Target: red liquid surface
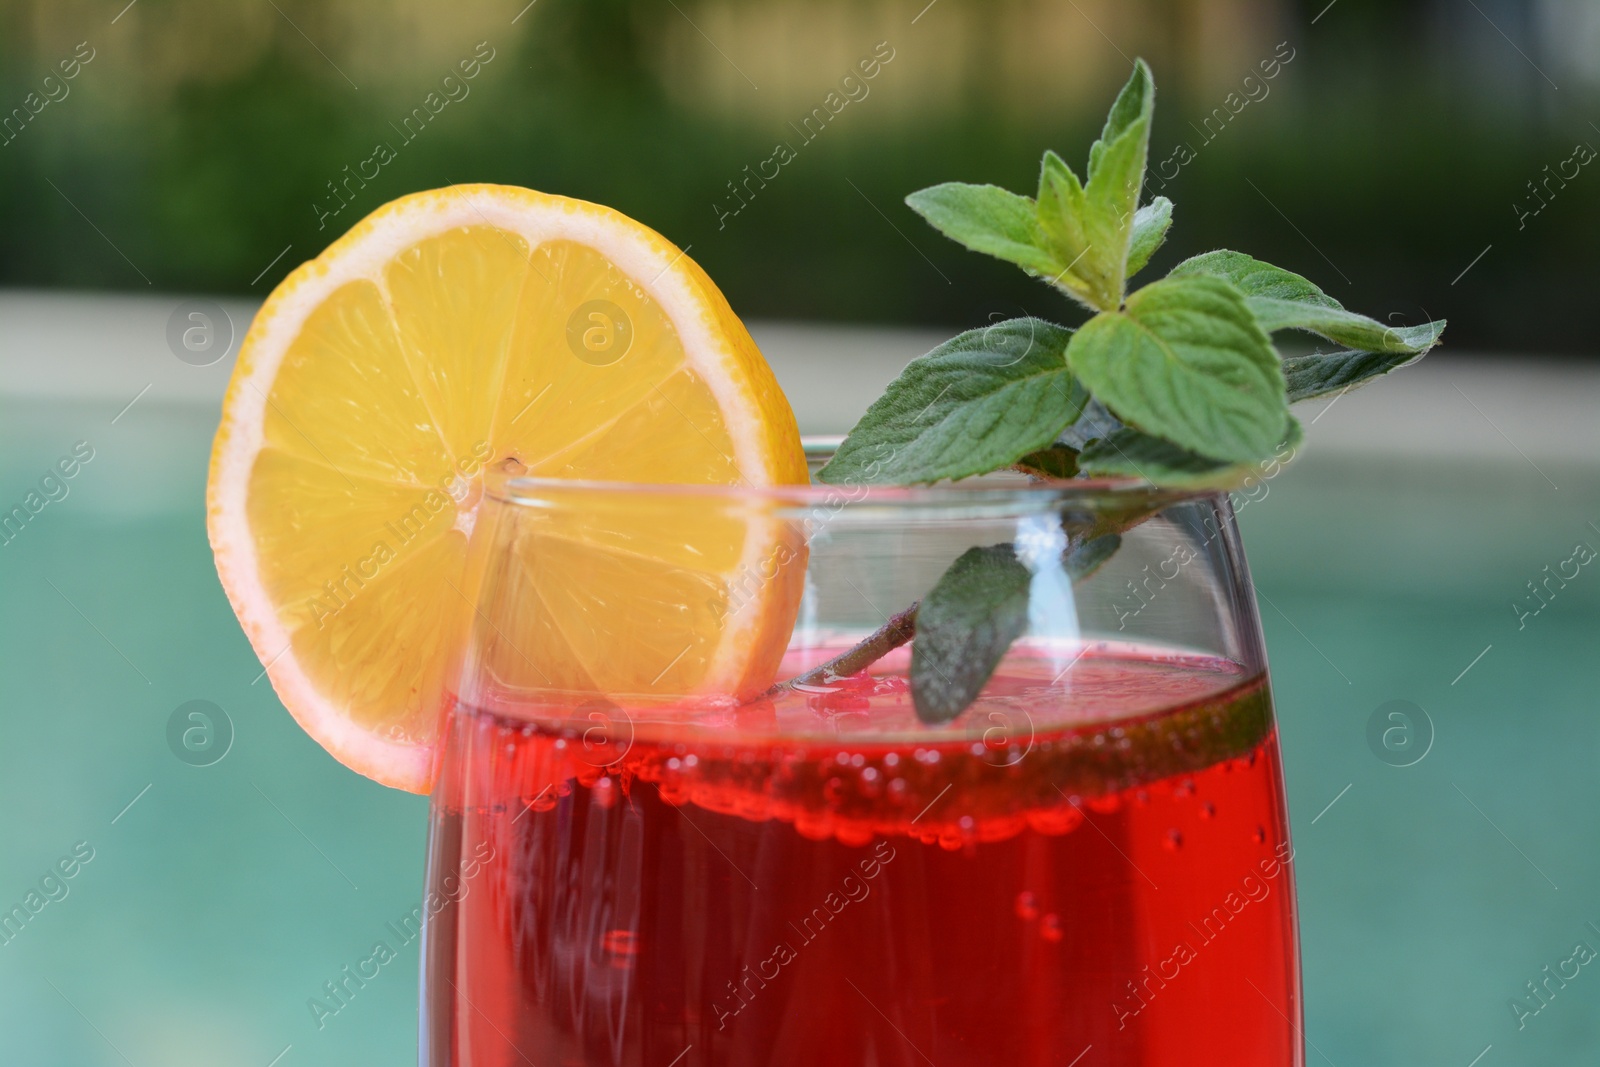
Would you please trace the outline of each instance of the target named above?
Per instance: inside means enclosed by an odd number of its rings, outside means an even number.
[[[926,1067],[1301,1064],[1292,870],[1278,752],[1265,683],[1221,662],[1125,649],[1092,651],[1073,666],[1064,692],[1053,661],[1016,654],[953,731],[911,728],[901,663],[891,658],[830,694],[790,694],[777,703],[662,724],[612,711],[606,719],[548,707],[457,708],[433,815],[424,980],[423,1063],[436,1067],[753,1067],[759,1065]]]

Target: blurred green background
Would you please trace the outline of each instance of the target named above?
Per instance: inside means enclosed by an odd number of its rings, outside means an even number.
[[[1178,221],[1154,268],[1225,242],[1309,274],[1347,304],[1381,317],[1450,318],[1449,350],[1373,389],[1307,413],[1308,455],[1240,511],[1271,649],[1299,870],[1309,1064],[1569,1065],[1600,1054],[1600,980],[1586,969],[1521,1030],[1508,1004],[1600,924],[1600,718],[1600,578],[1590,566],[1521,629],[1513,606],[1581,541],[1600,548],[1600,376],[1593,368],[1599,171],[1561,166],[1600,135],[1600,0],[1313,0],[913,0],[909,3],[764,0],[514,0],[504,3],[0,1],[0,506],[10,507],[79,439],[96,457],[0,556],[0,910],[18,903],[81,840],[95,855],[0,953],[0,1063],[47,1067],[413,1063],[416,1045],[416,945],[319,1030],[305,1003],[420,900],[426,805],[341,769],[293,724],[268,686],[218,587],[203,529],[205,462],[228,362],[200,369],[174,359],[164,331],[183,294],[217,295],[240,333],[270,286],[366,212],[398,194],[452,182],[509,181],[613,204],[692,250],[755,328],[809,431],[840,432],[897,368],[950,330],[1025,310],[1058,316],[1064,305],[1040,286],[932,234],[900,201],[906,192],[938,180],[995,181],[1026,192],[1047,144],[1078,162],[1133,54],[1151,59],[1161,88],[1152,164],[1194,154],[1165,181]],[[1388,700],[1411,700],[1430,714],[1435,744],[1415,767],[1389,767],[1367,745],[1368,718]],[[194,699],[223,707],[235,733],[226,757],[209,767],[181,763],[166,739],[174,709]],[[794,129],[883,41],[894,56],[811,142]],[[799,151],[745,206],[728,190],[782,141]],[[442,80],[461,60],[480,56],[465,96]],[[351,180],[382,142],[395,154],[371,179]],[[1231,92],[1259,97],[1220,122]],[[460,96],[417,121],[432,92]],[[1293,53],[1265,83],[1258,64]]]
[[[1151,166],[1173,159],[1164,191],[1178,203],[1176,227],[1155,268],[1225,243],[1304,272],[1349,305],[1379,317],[1450,318],[1452,347],[1588,354],[1600,317],[1591,289],[1600,177],[1571,159],[1579,142],[1600,147],[1600,4],[1586,0],[944,0],[686,0],[466,0],[453,3],[256,0],[8,0],[0,6],[0,106],[10,118],[0,150],[0,284],[260,294],[362,215],[399,194],[458,181],[505,181],[611,204],[689,246],[743,314],[784,318],[960,324],[1021,304],[1052,313],[1049,298],[1009,267],[964,252],[928,231],[900,201],[910,191],[943,180],[990,181],[1031,192],[1043,148],[1059,148],[1077,166],[1134,54],[1152,61],[1160,89]],[[880,41],[893,57],[809,143],[800,124]],[[733,218],[731,189],[782,142],[798,155]],[[449,100],[441,80],[482,41],[493,58]],[[408,141],[404,119],[433,92],[445,103]],[[94,56],[71,81],[43,84],[83,43]],[[380,142],[392,147],[394,160],[361,173]],[[18,115],[30,92],[63,98]],[[1259,65],[1289,56],[1268,81]]]

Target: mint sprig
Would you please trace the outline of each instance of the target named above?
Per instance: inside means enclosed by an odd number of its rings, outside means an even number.
[[[943,234],[971,249],[1002,259],[1063,292],[1092,315],[1078,330],[1027,317],[962,334],[909,364],[862,418],[817,477],[832,484],[929,483],[1014,468],[1042,478],[1127,477],[1170,489],[1228,489],[1298,446],[1302,428],[1288,412],[1291,403],[1355,387],[1417,359],[1440,341],[1444,320],[1398,328],[1350,311],[1306,278],[1241,253],[1221,249],[1184,260],[1165,277],[1130,292],[1127,285],[1167,238],[1174,204],[1163,196],[1140,205],[1156,94],[1148,65],[1138,60],[1091,149],[1082,180],[1056,152],[1045,152],[1034,198],[989,185],[946,183],[911,194],[906,203]],[[1011,644],[1026,628],[1030,567],[1006,544],[970,550],[954,563],[922,602],[892,619],[894,644],[912,639],[912,691],[920,718],[932,723],[952,720],[974,700]],[[1271,335],[1288,330],[1307,332],[1344,347],[1334,352],[1281,357]],[[1080,543],[1085,531],[1067,531],[1076,553],[1095,545],[1097,567],[1117,547],[1116,530],[1096,529],[1097,541]],[[856,671],[883,642],[868,639],[846,665]],[[1130,527],[1153,512],[1130,512]],[[1067,567],[1078,581],[1089,569]]]

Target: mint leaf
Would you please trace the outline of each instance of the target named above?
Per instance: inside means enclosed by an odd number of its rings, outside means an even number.
[[[1269,455],[1282,437],[1288,416],[1285,384],[1278,357],[1238,289],[1217,277],[1193,276],[1159,280],[1131,295],[1124,311],[1100,313],[1073,336],[1067,351],[1068,365],[1082,383],[1124,421],[1200,455],[1239,463]]]
[[[1163,244],[1172,219],[1173,204],[1167,197],[1158,196],[1150,203],[1139,209],[1135,215],[1131,234],[1126,273],[1130,277],[1144,268],[1155,251]]]
[[[1420,354],[1388,353],[1348,350],[1329,353],[1318,353],[1284,358],[1283,364],[1290,403],[1312,398],[1351,388],[1422,358]]]
[[[917,616],[910,672],[911,691],[919,719],[927,723],[948,723],[971,705],[1013,642],[1028,625],[1028,597],[1031,574],[1009,543],[969,549],[956,559],[922,601]]]
[[[1114,310],[1121,305],[1128,273],[1129,247],[1147,160],[1149,135],[1154,103],[1154,85],[1148,68],[1141,59],[1112,107],[1100,139],[1091,148],[1086,181],[1080,185],[1074,172],[1052,152],[1046,153],[1041,171],[1037,219],[1053,256],[1072,277],[1063,276],[1055,283],[1096,310]]]
[[[1090,443],[1079,456],[1080,471],[1094,477],[1136,477],[1156,485],[1187,488],[1229,483],[1238,465],[1202,456],[1162,439],[1131,428],[1123,428],[1109,436]]]
[[[1248,302],[1262,328],[1270,332],[1286,329],[1299,329],[1317,334],[1337,343],[1364,350],[1388,353],[1413,354],[1423,352],[1437,343],[1447,322],[1441,320],[1410,327],[1390,327],[1364,316],[1338,308],[1329,308],[1278,299],[1253,297]]]
[[[1037,224],[1054,258],[1064,265],[1049,281],[1095,311],[1100,307],[1094,286],[1087,279],[1085,273],[1078,270],[1090,249],[1084,226],[1088,210],[1083,187],[1075,173],[1054,151],[1047,150],[1042,158],[1037,201]]]
[[[1062,267],[1045,248],[1046,242],[1036,217],[1036,207],[1032,200],[996,186],[959,183],[946,183],[915,192],[906,198],[906,203],[941,233],[968,248],[1015,264],[1034,274],[1049,278],[1058,274]]]
[[[1107,437],[1091,442],[1079,456],[1080,470],[1089,475],[1099,477],[1136,477],[1162,487],[1190,489],[1203,488],[1223,488],[1239,484],[1262,464],[1230,463],[1202,456],[1160,438],[1125,427]],[[1300,447],[1303,433],[1299,421],[1290,416],[1284,437],[1274,450],[1279,457]]]
[[[1067,553],[1063,561],[1063,565],[1074,583],[1082,581],[1093,575],[1121,546],[1121,537],[1115,533],[1111,533],[1092,538],[1078,545]]]
[[[1173,268],[1168,277],[1203,275],[1221,278],[1229,282],[1247,297],[1261,297],[1338,308],[1342,305],[1304,277],[1241,253],[1228,250],[1218,250],[1192,257]]]
[[[1153,79],[1146,64],[1140,59],[1111,109],[1101,139],[1091,147],[1085,192],[1089,213],[1084,230],[1091,249],[1085,259],[1095,264],[1089,281],[1102,280],[1107,294],[1115,294],[1111,300],[1100,305],[1106,311],[1120,306],[1128,274],[1129,247],[1146,167],[1155,93]]]
[[[1013,465],[1024,473],[1046,478],[1063,479],[1073,478],[1078,472],[1076,450],[1056,442],[1044,449],[1026,454]]]
[[[938,724],[953,720],[974,701],[1016,639],[1026,630],[1032,571],[1020,560],[1012,543],[970,548],[948,568],[917,609],[910,678],[913,701],[921,721]],[[1073,583],[1087,579],[1119,549],[1122,539],[1113,532],[1079,543],[1062,556],[1061,563]]]
[[[1091,397],[1080,416],[1058,436],[1057,443],[1080,452],[1090,441],[1110,434],[1123,427],[1123,423],[1119,420],[1097,399]]]
[[[1081,413],[1088,395],[1069,372],[1063,355],[1072,332],[1042,320],[1024,318],[961,334],[911,363],[862,417],[817,477],[830,484],[915,483],[967,477],[1011,465],[1023,456],[1046,447]]]
[[[1153,76],[1142,58],[1134,61],[1134,69],[1109,111],[1100,139],[1091,146],[1088,171],[1089,180],[1093,181],[1101,169],[1108,147],[1141,124],[1147,128],[1153,114],[1154,100]]]
[[[1284,329],[1303,329],[1355,349],[1388,353],[1417,353],[1435,345],[1446,324],[1443,320],[1412,327],[1389,327],[1370,318],[1343,309],[1339,302],[1303,277],[1241,253],[1221,250],[1191,258],[1175,267],[1168,277],[1206,275],[1226,279],[1243,293],[1262,328],[1269,333]]]

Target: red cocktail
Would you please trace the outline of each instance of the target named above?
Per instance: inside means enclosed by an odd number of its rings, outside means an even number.
[[[956,732],[929,731],[910,711],[904,649],[822,692],[793,691],[737,707],[640,711],[512,701],[493,708],[457,706],[434,804],[429,888],[444,905],[429,925],[426,944],[424,1062],[436,1065],[904,1065],[1293,1064],[1300,1063],[1293,883],[1276,735],[1264,675],[1225,659],[1146,644],[1019,642]],[[839,646],[790,651],[786,676],[828,658]]]

